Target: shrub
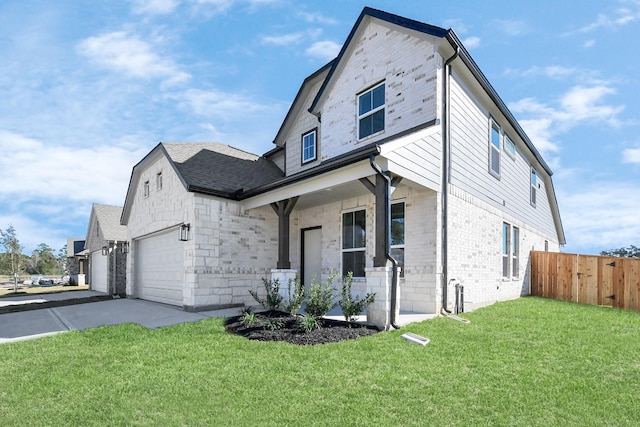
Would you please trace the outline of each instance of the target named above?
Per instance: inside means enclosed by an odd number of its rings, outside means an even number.
[[[309,290],[307,303],[305,311],[310,315],[316,318],[320,318],[336,306],[333,286],[333,282],[337,276],[337,273],[333,270],[331,270],[328,280],[323,286],[322,283],[316,283],[315,276],[313,279]]]
[[[286,311],[292,316],[296,316],[298,313],[304,301],[305,296],[305,292],[304,285],[300,283],[298,275],[292,280],[290,279],[288,283],[288,299],[284,302],[283,306]],[[293,291],[292,288],[292,283],[293,285]]]
[[[342,299],[338,302],[346,321],[351,322],[355,320],[354,316],[358,315],[369,305],[374,302],[375,297],[375,293],[367,293],[364,298],[357,297],[352,295],[351,288],[353,277],[353,273],[349,271],[349,274],[342,279],[342,286],[341,295]]]
[[[257,314],[252,312],[251,308],[247,307],[242,310],[240,320],[242,325],[246,327],[251,327],[259,324],[259,318]]]
[[[281,319],[275,318],[266,317],[265,320],[264,327],[269,330],[273,331],[278,330],[283,328],[285,324]]]
[[[77,284],[76,280],[72,277],[70,279],[69,277],[68,284],[70,286],[77,286]]]
[[[297,320],[297,326],[302,332],[308,333],[316,329],[321,328],[321,321],[314,316],[310,315],[304,316],[299,316]]]
[[[283,298],[279,293],[279,289],[280,285],[278,279],[270,280],[263,278],[262,280],[266,291],[266,295],[264,299],[258,296],[257,290],[250,290],[249,292],[254,299],[263,307],[268,310],[278,310],[282,302]]]

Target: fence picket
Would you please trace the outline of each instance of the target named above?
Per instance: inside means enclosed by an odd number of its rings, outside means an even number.
[[[602,305],[631,310],[640,310],[640,259],[630,258],[620,258],[599,256],[531,251],[531,278],[530,289],[532,295],[596,305]]]

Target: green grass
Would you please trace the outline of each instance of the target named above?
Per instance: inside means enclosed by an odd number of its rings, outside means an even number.
[[[409,425],[512,426],[640,426],[640,314],[530,297],[498,304],[464,315],[473,323],[465,324],[440,318],[358,340],[320,346],[301,347],[288,344],[253,342],[225,333],[221,318],[151,330],[132,324],[63,334],[31,341],[0,345],[0,425],[159,425],[163,426],[184,425],[274,425],[356,425],[405,426]],[[399,337],[408,330],[431,338],[426,348],[407,342]]]

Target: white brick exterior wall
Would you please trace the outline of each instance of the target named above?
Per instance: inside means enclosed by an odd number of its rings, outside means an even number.
[[[401,310],[428,313],[435,312],[437,301],[435,292],[439,284],[440,249],[437,243],[439,216],[439,197],[432,191],[401,185],[392,194],[392,203],[405,202],[405,277],[400,280],[401,301],[400,306]],[[322,225],[322,280],[326,280],[332,268],[342,272],[342,213],[363,209],[366,213],[366,268],[372,268],[375,248],[374,211],[374,198],[372,194],[333,202],[302,210],[294,210],[291,216],[291,244],[290,248],[292,267],[300,271],[300,243],[301,230]],[[365,279],[355,279],[352,288],[354,293],[365,294]]]
[[[262,287],[262,278],[268,278],[277,261],[277,216],[268,206],[245,212],[241,209],[239,203],[210,196],[188,193],[165,157],[161,156],[143,170],[134,197],[128,224],[132,241],[186,222],[191,225],[189,241],[184,242],[184,266],[183,307],[194,309],[224,305],[254,303],[247,290]],[[127,295],[136,296],[135,245],[131,245],[131,251],[127,268]],[[161,171],[163,176],[162,190],[156,190],[156,174]],[[144,197],[142,186],[146,180],[150,183],[149,197]]]
[[[465,192],[455,186],[451,186],[449,201],[448,246],[448,277],[457,279],[464,287],[464,309],[468,311],[503,300],[514,299],[529,293],[529,274],[528,267],[530,250],[545,250],[545,241],[548,241],[550,251],[559,251],[557,237],[545,235],[519,220]],[[519,278],[502,280],[502,232],[503,221],[520,228],[519,260]],[[455,302],[455,289],[451,284],[448,288],[448,308],[452,309]]]

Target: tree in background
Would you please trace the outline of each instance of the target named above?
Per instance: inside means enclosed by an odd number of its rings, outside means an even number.
[[[62,273],[59,268],[58,259],[54,253],[53,249],[45,243],[40,243],[32,254],[29,270],[30,274],[55,275]]]
[[[607,256],[619,257],[636,258],[640,258],[640,248],[633,245],[628,246],[630,247],[623,247],[621,248],[608,250],[600,252],[600,255]]]
[[[67,246],[66,244],[60,249],[59,250],[56,259],[57,259],[58,267],[58,271],[65,273],[67,269]]]
[[[4,257],[7,265],[5,270],[14,278],[14,292],[17,292],[17,278],[22,270],[22,252],[23,248],[17,238],[15,228],[10,224],[6,230],[0,230],[0,244],[4,249],[5,253]]]

